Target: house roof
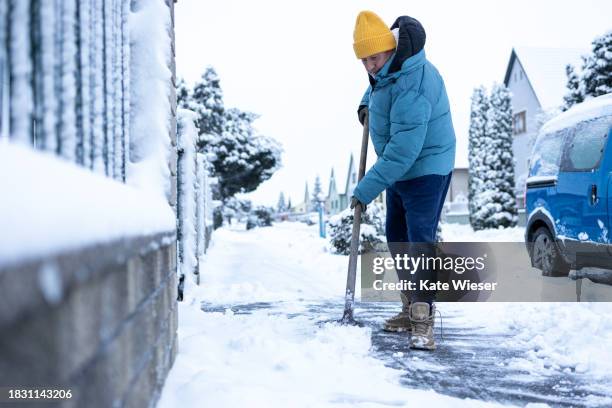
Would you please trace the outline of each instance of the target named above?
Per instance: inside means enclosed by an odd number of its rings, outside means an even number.
[[[518,58],[535,93],[542,108],[545,109],[559,106],[563,104],[563,97],[566,92],[566,85],[567,79],[565,71],[566,64],[571,64],[579,71],[582,63],[580,56],[588,53],[588,50],[575,48],[560,48],[526,47],[520,46],[513,48],[504,78],[504,83],[507,87],[514,62]]]
[[[349,163],[346,177],[345,182],[344,194],[349,194],[348,190],[349,184],[349,179],[351,172],[351,171],[354,167],[354,160],[353,153],[351,153]]]
[[[332,186],[337,192],[337,189],[335,181],[334,170],[332,166],[328,189],[328,196],[330,196],[332,191]]]

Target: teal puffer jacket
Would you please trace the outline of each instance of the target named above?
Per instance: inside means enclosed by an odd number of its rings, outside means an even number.
[[[431,174],[447,175],[454,167],[456,141],[451,116],[449,102],[443,80],[436,68],[426,59],[424,48],[415,53],[405,49],[406,43],[414,49],[416,42],[414,32],[405,33],[413,28],[415,20],[408,17],[400,17],[394,25],[399,25],[399,39],[396,51],[374,78],[370,77],[370,84],[360,105],[369,107],[369,130],[374,149],[378,157],[376,161],[353,191],[353,195],[363,203],[368,204],[394,182]],[[406,24],[402,27],[402,19],[410,19]],[[397,61],[403,57],[403,61]]]

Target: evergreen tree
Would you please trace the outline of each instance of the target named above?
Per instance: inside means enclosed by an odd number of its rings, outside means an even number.
[[[287,208],[286,208],[288,212],[292,211],[292,208],[291,199],[289,196],[287,203]]]
[[[477,210],[476,203],[476,199],[483,191],[483,187],[485,174],[484,167],[484,152],[482,147],[486,133],[487,116],[487,112],[489,108],[489,102],[485,88],[482,86],[474,89],[471,100],[468,153],[469,170],[468,174],[468,200],[469,218],[471,226],[476,230],[482,229],[484,224],[482,219],[476,217]]]
[[[474,203],[476,207],[475,218],[482,221],[482,225],[476,226],[484,228],[512,227],[517,225],[518,217],[514,187],[514,163],[512,147],[512,120],[511,97],[510,93],[504,85],[495,85],[492,90],[486,117],[486,134],[480,147],[484,154],[482,190],[474,198]]]
[[[567,82],[566,86],[568,91],[564,97],[564,104],[562,108],[565,111],[575,104],[582,102],[589,97],[595,97],[612,92],[612,30],[607,33],[594,39],[592,43],[592,50],[590,54],[582,57],[582,66],[580,74],[576,73],[574,67],[568,65],[566,68]]]
[[[191,94],[189,89],[184,79],[180,78],[178,81],[176,88],[177,106],[181,108],[190,109],[191,99]]]
[[[592,53],[586,58],[582,72],[582,78],[584,85],[584,91],[585,95],[595,97],[612,92],[612,30],[607,33],[594,39],[592,43]]]
[[[275,140],[261,135],[256,135],[252,123],[258,115],[233,108],[225,111],[221,135],[202,133],[201,138],[213,169],[213,175],[218,177],[219,188],[217,199],[225,199],[237,193],[246,193],[254,190],[264,181],[270,178],[280,166],[280,156],[281,148]]]
[[[285,197],[283,192],[280,192],[279,198],[277,206],[277,212],[282,213],[280,212],[285,212],[287,209],[285,202]]]
[[[317,210],[320,204],[320,200],[322,193],[321,181],[319,176],[317,174],[315,181],[313,192],[311,198],[311,207],[316,210]]]
[[[225,111],[219,77],[213,67],[208,67],[202,75],[200,80],[195,84],[191,98],[192,103],[190,108],[196,112],[198,116],[196,123],[199,129],[200,135],[222,135],[225,117],[224,113]],[[201,136],[198,142],[199,151],[203,149],[205,142]]]
[[[580,80],[576,72],[574,67],[569,63],[566,67],[567,85],[566,83],[567,93],[563,98],[564,102],[562,109],[564,111],[568,109],[575,104],[583,102],[584,98],[584,91],[581,86]]]

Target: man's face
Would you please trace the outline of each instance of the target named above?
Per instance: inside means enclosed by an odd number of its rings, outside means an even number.
[[[388,60],[392,54],[393,54],[394,50],[389,50],[366,57],[361,60],[366,70],[370,75],[374,76],[384,65]]]

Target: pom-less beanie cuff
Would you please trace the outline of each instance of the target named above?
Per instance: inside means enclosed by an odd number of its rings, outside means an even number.
[[[385,33],[376,37],[367,38],[360,41],[354,43],[353,45],[355,53],[358,59],[360,59],[382,52],[394,49],[396,46],[396,42],[393,35],[390,31],[387,33]]]

